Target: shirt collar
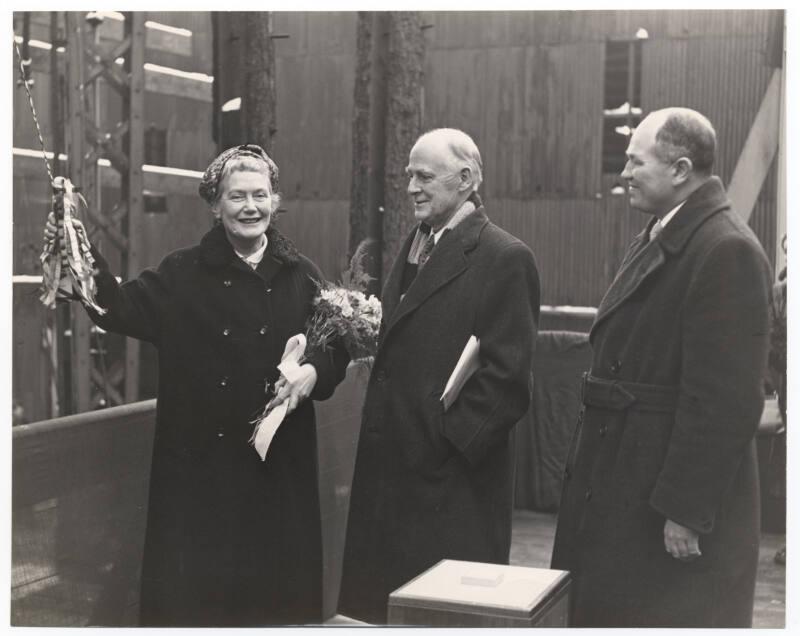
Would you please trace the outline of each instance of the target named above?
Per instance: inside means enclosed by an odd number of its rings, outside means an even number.
[[[268,240],[265,233],[262,237],[262,243],[256,252],[246,256],[234,249],[238,257],[240,258],[253,268],[255,269],[262,260],[268,245]]]
[[[661,219],[660,218],[660,223],[662,227],[666,227],[668,223],[675,215],[680,208],[685,204],[685,200],[677,205]]]

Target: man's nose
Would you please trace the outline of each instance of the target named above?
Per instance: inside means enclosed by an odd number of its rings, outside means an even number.
[[[626,162],[624,167],[620,175],[622,179],[628,180],[631,176],[630,167],[630,162]]]
[[[411,178],[408,183],[407,192],[412,195],[420,191],[420,189],[416,181],[416,180],[417,179]]]

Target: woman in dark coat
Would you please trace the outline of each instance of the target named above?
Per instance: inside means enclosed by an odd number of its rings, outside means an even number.
[[[296,406],[279,428],[264,462],[249,443],[254,421],[267,400],[264,384],[278,381],[277,366],[288,338],[303,331],[321,272],[269,223],[277,206],[277,167],[259,146],[244,146],[227,150],[210,165],[199,189],[218,221],[196,246],[171,252],[155,270],[145,270],[137,279],[118,285],[101,256],[93,249],[97,265],[98,304],[109,312],[91,317],[102,328],[154,343],[159,352],[159,388],[141,588],[141,624],[153,626],[238,626],[321,622],[321,536],[314,409],[310,399],[327,399],[344,376],[348,355],[340,348],[314,356],[303,366],[304,378],[280,392]]]

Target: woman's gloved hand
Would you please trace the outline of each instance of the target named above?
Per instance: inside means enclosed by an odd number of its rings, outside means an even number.
[[[285,401],[283,400],[288,400],[287,414],[292,412],[301,401],[309,397],[317,381],[317,372],[313,365],[307,363],[300,365],[300,375],[292,384],[282,375],[274,386],[275,393],[275,397],[272,402],[273,407]]]

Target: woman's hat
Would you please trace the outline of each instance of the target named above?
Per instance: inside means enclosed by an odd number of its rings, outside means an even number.
[[[244,156],[251,156],[262,160],[267,164],[271,188],[273,193],[278,192],[278,182],[279,174],[278,167],[262,148],[255,144],[244,144],[226,150],[214,159],[205,171],[198,188],[199,195],[210,205],[214,203],[217,198],[220,180],[223,173],[225,164],[232,159]]]

